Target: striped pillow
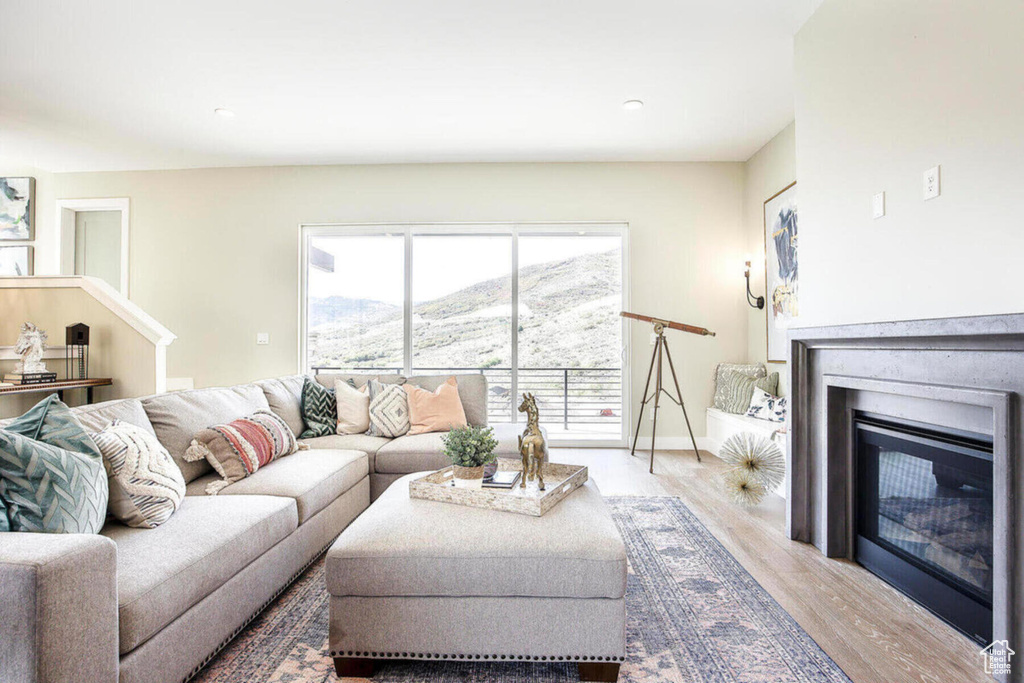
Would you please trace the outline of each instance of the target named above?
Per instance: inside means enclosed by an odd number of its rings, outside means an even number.
[[[129,526],[140,528],[155,528],[167,520],[178,508],[185,494],[186,486],[182,473],[168,452],[151,432],[121,420],[114,420],[100,432],[91,434],[103,457],[103,461],[109,480],[109,511],[115,518]]]
[[[207,495],[215,495],[223,488],[252,474],[277,458],[292,454],[299,448],[294,434],[285,422],[274,413],[267,411],[258,411],[251,415],[225,424],[212,426],[200,431],[192,441],[185,455],[185,461],[198,461],[205,458],[222,477],[223,481],[211,482],[206,489]]]

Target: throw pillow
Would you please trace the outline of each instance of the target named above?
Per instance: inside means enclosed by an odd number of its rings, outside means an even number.
[[[749,406],[755,387],[776,396],[779,376],[777,372],[761,378],[753,378],[738,372],[725,372],[722,380],[728,387],[728,400],[723,409],[727,412],[735,414],[745,414]]]
[[[299,448],[294,434],[281,418],[269,411],[258,411],[252,415],[221,425],[215,425],[202,430],[194,438],[185,454],[185,461],[197,461],[205,458],[224,479],[209,484],[206,489],[207,495],[214,495],[225,487],[250,475],[274,460],[293,453]]]
[[[185,494],[186,486],[182,473],[168,452],[151,432],[126,422],[115,420],[92,437],[102,454],[110,489],[109,510],[114,517],[129,526],[140,528],[154,528],[165,522],[178,508]]]
[[[787,411],[787,399],[784,397],[778,397],[770,394],[759,388],[755,388],[753,394],[750,405],[746,413],[747,416],[774,422],[785,422]]]
[[[335,381],[336,415],[336,434],[361,434],[366,433],[370,426],[369,409],[370,399],[366,385],[361,389],[357,389],[351,379],[344,381],[339,379]]]
[[[370,426],[366,434],[373,436],[392,438],[404,435],[408,432],[410,427],[408,402],[407,395],[402,385],[396,384],[384,384],[372,378],[367,384],[370,398],[369,409]]]
[[[99,533],[106,517],[109,491],[106,475],[98,449],[67,407],[52,394],[0,431],[0,497],[6,509],[6,526],[12,531],[60,533]]]
[[[715,382],[714,407],[721,410],[727,410],[726,405],[736,405],[735,396],[731,393],[735,390],[735,386],[726,381],[728,373],[736,373],[756,379],[766,377],[767,371],[763,364],[749,364],[721,363],[716,367],[715,376]]]
[[[448,431],[453,428],[466,427],[468,423],[460,397],[456,378],[452,376],[432,392],[410,385],[404,385],[408,400],[410,427],[408,434],[417,434],[431,432]]]
[[[307,376],[304,380],[301,396],[301,410],[306,429],[300,434],[300,438],[313,438],[335,434],[338,417],[335,390],[329,389]]]

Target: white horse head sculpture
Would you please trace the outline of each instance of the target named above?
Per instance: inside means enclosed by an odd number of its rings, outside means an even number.
[[[15,368],[15,372],[24,374],[42,372],[47,372],[46,366],[42,362],[43,353],[47,345],[47,333],[32,323],[27,322],[22,325],[20,334],[14,348],[15,352],[21,356],[22,360]]]

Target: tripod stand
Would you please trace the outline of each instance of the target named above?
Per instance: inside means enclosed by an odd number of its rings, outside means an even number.
[[[701,460],[682,397],[668,345],[664,333],[665,325],[663,321],[652,320],[654,327],[654,331],[657,336],[644,391],[644,397],[641,403],[639,417],[631,451],[634,457],[645,406],[654,399],[650,468],[649,472],[653,474],[654,453],[658,411],[660,406],[660,397],[663,393],[681,408],[686,422],[694,452],[699,463]],[[663,356],[668,359],[668,364],[676,391],[675,397],[663,386]],[[657,366],[657,373],[654,394],[649,394],[650,385],[655,366]]]

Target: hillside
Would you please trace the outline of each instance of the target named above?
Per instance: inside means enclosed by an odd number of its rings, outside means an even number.
[[[607,252],[531,266],[520,271],[520,305],[519,358],[521,367],[618,367],[621,343],[620,336],[619,252]],[[414,367],[510,367],[511,278],[507,276],[483,281],[437,299],[416,304],[413,308]],[[310,301],[310,348],[316,365],[347,367],[365,365],[400,368],[402,364],[402,308],[373,300],[329,297]]]

